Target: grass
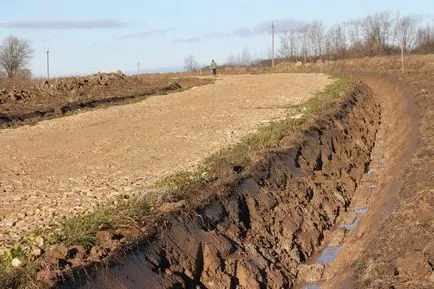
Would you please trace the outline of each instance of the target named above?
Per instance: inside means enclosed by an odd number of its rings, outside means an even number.
[[[102,230],[113,230],[126,223],[130,226],[142,227],[146,223],[146,219],[154,209],[166,202],[180,201],[187,190],[198,183],[209,183],[217,179],[217,173],[211,168],[218,160],[225,159],[234,164],[245,164],[258,152],[265,149],[271,149],[278,146],[280,141],[284,136],[295,132],[307,121],[314,118],[324,107],[328,103],[334,99],[340,97],[347,86],[347,80],[338,77],[334,82],[321,91],[317,93],[307,102],[290,108],[286,119],[274,122],[262,127],[256,132],[242,139],[239,143],[228,148],[223,149],[204,160],[196,171],[182,171],[164,178],[156,183],[155,188],[141,197],[137,196],[128,199],[119,198],[116,205],[103,205],[96,209],[94,213],[86,216],[73,217],[63,222],[60,226],[53,230],[44,230],[36,231],[31,237],[16,245],[13,249],[0,254],[0,288],[36,288],[32,285],[39,265],[38,261],[27,261],[23,268],[14,269],[10,267],[12,259],[17,257],[23,260],[28,260],[29,256],[28,247],[32,245],[35,236],[43,236],[45,240],[45,250],[49,244],[57,244],[61,243],[67,246],[80,245],[90,248],[97,243],[96,233]],[[300,118],[290,118],[296,114],[300,114]]]

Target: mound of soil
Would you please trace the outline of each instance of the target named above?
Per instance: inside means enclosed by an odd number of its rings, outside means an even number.
[[[210,83],[210,81],[205,79],[187,78],[172,78],[166,75],[141,75],[139,80],[137,77],[128,77],[120,71],[116,73],[100,73],[85,77],[77,77],[63,78],[45,81],[32,85],[17,84],[13,87],[0,89],[0,128],[31,123],[44,119],[52,117],[61,116],[69,112],[95,107],[101,105],[118,103],[158,93],[163,93],[176,90],[185,89]]]
[[[354,83],[344,100],[332,104],[314,123],[310,123],[299,137],[288,135],[282,138],[279,147],[270,152],[264,152],[257,161],[244,167],[230,166],[225,178],[207,186],[201,186],[190,191],[186,200],[173,204],[172,209],[155,227],[155,233],[127,256],[114,259],[114,264],[107,269],[96,270],[82,278],[78,277],[58,284],[59,288],[160,288],[293,288],[298,276],[306,273],[306,268],[302,266],[321,244],[327,231],[334,226],[337,218],[348,206],[359,181],[369,165],[371,153],[380,121],[380,107],[373,100],[371,91],[363,82]],[[52,262],[52,270],[58,269],[58,262]]]

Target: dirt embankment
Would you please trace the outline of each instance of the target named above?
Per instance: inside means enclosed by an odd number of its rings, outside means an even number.
[[[211,187],[202,187],[190,192],[187,209],[184,202],[172,204],[175,208],[162,222],[156,233],[130,254],[117,260],[108,270],[95,271],[89,279],[76,278],[58,285],[59,288],[256,288],[292,288],[298,278],[310,273],[309,266],[302,266],[321,244],[327,231],[334,226],[337,218],[348,206],[362,176],[367,170],[381,117],[380,108],[373,99],[371,90],[364,84],[358,83],[353,86],[344,100],[334,104],[315,121],[308,126],[301,135],[284,137],[276,150],[263,153],[256,162],[244,168],[230,167],[232,177],[220,180]],[[67,264],[74,261],[66,256],[57,263]],[[110,250],[110,248],[99,245],[98,250]],[[241,177],[236,174],[244,170],[248,172]]]
[[[433,124],[434,120],[434,103],[432,94],[434,90],[434,70],[429,73],[416,73],[403,76],[395,76],[388,79],[395,87],[401,89],[407,96],[408,106],[412,106],[411,125],[399,118],[396,125],[387,124],[396,131],[393,142],[403,136],[409,136],[411,145],[404,149],[398,148],[402,151],[408,151],[404,163],[396,167],[388,177],[396,184],[387,193],[382,200],[377,200],[376,205],[383,207],[378,209],[382,214],[378,215],[376,225],[370,227],[367,245],[360,256],[346,270],[355,288],[393,288],[397,289],[428,288],[434,288],[434,242],[432,238],[434,234],[434,194],[432,182],[434,175],[434,148],[432,140],[434,136]],[[327,288],[340,288],[335,285]],[[404,130],[412,130],[406,134]],[[397,99],[395,94],[392,99]]]
[[[211,80],[191,78],[173,78],[166,75],[145,75],[129,77],[120,72],[114,73],[100,73],[86,77],[78,77],[62,78],[39,82],[33,81],[12,83],[0,82],[0,128],[31,123],[44,119],[61,116],[67,113],[102,105],[113,104],[141,98],[149,95],[184,89],[211,83]]]

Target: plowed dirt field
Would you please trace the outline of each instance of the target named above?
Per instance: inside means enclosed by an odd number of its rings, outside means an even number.
[[[65,217],[89,212],[95,204],[108,201],[119,195],[133,193],[163,176],[182,169],[191,169],[202,159],[225,146],[235,143],[265,123],[285,116],[290,106],[307,101],[315,91],[322,89],[331,82],[328,76],[319,74],[273,74],[269,75],[251,75],[225,76],[218,79],[215,84],[168,95],[154,96],[142,102],[107,108],[40,122],[33,126],[25,126],[14,129],[5,129],[0,131],[0,239],[0,246],[16,240],[21,236],[37,227],[48,226]]]

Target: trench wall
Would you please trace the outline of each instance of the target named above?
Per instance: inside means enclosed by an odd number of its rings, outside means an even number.
[[[337,218],[349,205],[358,183],[367,169],[381,117],[380,106],[376,103],[371,90],[362,82],[353,83],[345,98],[322,114],[296,139],[289,135],[282,139],[279,148],[263,154],[250,169],[252,173],[246,178],[238,179],[231,184],[218,188],[226,193],[213,192],[214,197],[205,204],[193,210],[178,210],[169,215],[156,236],[151,240],[104,270],[97,271],[85,280],[64,282],[58,288],[229,288],[233,289],[292,288],[296,281],[299,267],[320,247],[325,235],[335,224]],[[208,194],[205,187],[203,194]]]

